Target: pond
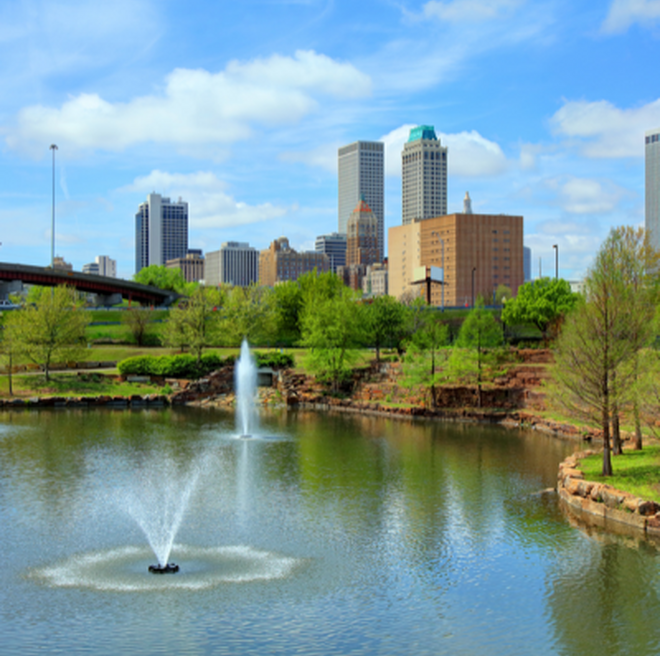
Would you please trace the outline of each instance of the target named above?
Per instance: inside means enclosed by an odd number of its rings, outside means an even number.
[[[0,413],[0,544],[3,561],[0,591],[0,654],[72,653],[115,654],[380,654],[525,655],[564,654],[610,656],[660,654],[660,562],[656,550],[646,543],[583,532],[571,526],[558,507],[556,495],[542,492],[555,484],[558,463],[577,446],[542,434],[469,424],[398,420],[371,416],[274,411],[262,417],[256,438],[238,438],[233,414],[217,410],[183,408],[133,411],[64,410]],[[163,557],[181,566],[177,574],[153,575],[147,569]]]

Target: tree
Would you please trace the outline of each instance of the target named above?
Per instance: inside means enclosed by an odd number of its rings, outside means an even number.
[[[51,289],[46,289],[40,294],[38,302],[23,309],[13,311],[6,323],[7,337],[18,351],[43,368],[46,380],[50,380],[50,367],[56,361],[64,362],[78,359],[85,351],[85,329],[87,325],[87,319],[76,298],[75,290],[62,286]]]
[[[509,300],[513,298],[513,294],[511,288],[503,284],[497,286],[495,293],[495,306],[502,306]]]
[[[149,325],[152,321],[152,312],[148,307],[140,306],[134,306],[126,310],[122,316],[122,321],[127,327],[135,342],[139,346],[143,346]]]
[[[302,289],[298,281],[287,281],[277,285],[273,288],[271,300],[274,319],[274,339],[276,344],[292,345],[297,344],[301,337],[300,316],[303,305]]]
[[[228,292],[223,310],[222,332],[224,343],[237,346],[246,338],[251,344],[266,342],[274,333],[275,319],[273,315],[271,302],[272,290],[254,285],[247,287],[234,287]]]
[[[391,296],[378,296],[363,307],[363,317],[365,324],[365,337],[366,343],[374,347],[376,351],[376,361],[380,363],[380,350],[384,347],[398,347],[403,337],[403,330],[405,322],[405,311],[404,306]]]
[[[13,397],[13,369],[14,361],[18,353],[17,346],[11,333],[7,328],[7,324],[11,322],[10,314],[8,318],[6,312],[4,320],[0,325],[0,355],[6,364],[7,375],[8,379],[8,394]]]
[[[445,373],[439,365],[447,360],[447,345],[449,341],[449,333],[447,325],[438,320],[433,311],[426,310],[420,325],[411,338],[407,345],[406,355],[404,361],[404,370],[406,385],[411,386],[421,386],[429,390],[432,407],[436,408],[436,385],[445,381]]]
[[[513,299],[507,300],[502,311],[502,320],[506,325],[531,324],[537,327],[542,333],[544,340],[548,338],[550,329],[557,328],[563,317],[575,307],[578,295],[571,291],[569,283],[562,279],[539,278],[541,279],[525,283],[519,288],[517,296]]]
[[[637,355],[650,337],[651,319],[657,297],[654,283],[657,260],[645,236],[626,227],[612,230],[599,251],[585,281],[586,298],[569,317],[557,341],[553,377],[555,382],[554,397],[570,412],[600,425],[603,435],[603,460],[602,475],[607,476],[612,474],[610,438],[610,425],[612,414],[631,401],[639,387],[636,383],[638,377]]]
[[[171,310],[169,319],[163,332],[164,341],[166,345],[182,349],[187,346],[200,363],[203,350],[213,342],[220,317],[218,310],[222,300],[222,294],[218,288],[198,286],[187,300],[182,301],[181,305]]]
[[[483,369],[493,361],[493,349],[502,345],[503,341],[502,327],[497,322],[492,313],[485,309],[483,299],[479,298],[476,303],[474,309],[469,312],[461,327],[448,364],[451,376],[457,379],[465,379],[475,382],[477,387],[477,402],[479,408],[482,404],[482,393]]]
[[[146,285],[150,285],[165,290],[173,291],[181,294],[190,293],[198,285],[195,283],[187,283],[181,270],[177,268],[169,268],[165,266],[157,265],[150,265],[140,270],[134,277],[134,281]]]
[[[321,380],[331,383],[333,392],[338,392],[340,384],[350,375],[352,365],[356,362],[359,356],[357,349],[361,336],[360,321],[358,315],[360,308],[356,301],[356,295],[349,289],[343,286],[340,294],[329,297],[321,298],[313,304],[307,303],[302,319],[302,336],[301,345],[309,349],[305,365]]]

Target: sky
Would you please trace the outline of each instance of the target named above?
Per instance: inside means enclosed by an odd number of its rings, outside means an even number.
[[[469,190],[474,212],[522,215],[535,274],[554,275],[554,244],[558,244],[561,277],[581,279],[612,226],[644,224],[644,131],[660,127],[660,0],[283,0],[199,1],[153,0],[0,0],[0,243],[0,261],[46,266],[50,263],[54,152],[55,156],[55,251],[78,270],[101,254],[116,259],[120,278],[135,274],[135,212],[151,191],[190,203],[190,248],[216,251],[226,241],[246,241],[260,250],[282,235],[298,250],[312,250],[316,236],[337,230],[337,148],[357,140],[382,140],[385,144],[385,228],[401,225],[401,149],[413,125],[432,125],[448,153],[448,212],[462,212],[464,194]]]

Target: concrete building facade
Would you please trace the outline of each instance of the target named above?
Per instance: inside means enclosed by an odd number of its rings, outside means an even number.
[[[369,205],[377,218],[378,226],[379,261],[383,261],[384,253],[384,147],[383,142],[357,141],[338,149],[338,232],[346,235],[348,219],[362,196]]]
[[[268,249],[262,250],[259,257],[259,284],[263,286],[274,286],[279,283],[291,280],[297,280],[301,275],[315,270],[320,273],[329,271],[329,257],[325,254],[314,251],[298,252],[291,248],[287,237],[281,237],[271,243]]]
[[[82,273],[87,274],[96,275],[100,275],[99,266],[98,262],[94,262],[83,265],[82,269]]]
[[[371,297],[388,295],[388,268],[386,264],[377,263],[368,266],[362,282],[362,289],[365,296]]]
[[[645,229],[649,236],[651,245],[656,249],[660,249],[660,128],[645,132]]]
[[[259,252],[247,242],[232,242],[224,242],[218,251],[208,252],[206,256],[206,268],[205,281],[208,286],[228,285],[245,287],[258,282],[259,278]]]
[[[191,249],[184,257],[171,259],[166,262],[167,268],[175,268],[181,271],[186,282],[198,282],[205,279],[205,261],[201,250]]]
[[[95,258],[95,263],[98,265],[99,275],[109,277],[117,278],[117,265],[116,261],[108,256],[102,255]]]
[[[407,295],[421,295],[424,285],[414,285],[416,270],[422,267],[438,267],[444,270],[444,306],[471,306],[474,297],[483,296],[487,304],[491,303],[498,285],[507,285],[516,296],[519,286],[524,283],[523,260],[523,216],[468,214],[461,213],[442,216],[391,228],[388,234],[389,294],[397,298]],[[442,294],[440,283],[431,286],[431,301],[433,305],[441,306]],[[444,259],[442,244],[444,240]]]
[[[417,221],[447,214],[447,148],[442,146],[435,133],[433,126],[419,126],[412,129],[402,152],[402,224],[407,225]]]
[[[328,256],[330,264],[330,270],[336,273],[337,268],[346,264],[346,260],[347,238],[345,233],[330,233],[332,234],[322,235],[317,237],[315,243],[315,252],[322,253]]]
[[[147,196],[147,201],[141,204],[135,216],[136,224],[136,273],[146,266],[153,265],[165,265],[167,261],[185,257],[188,251],[188,204],[180,198],[178,202],[172,203],[169,198],[164,198],[160,194],[152,193]]]

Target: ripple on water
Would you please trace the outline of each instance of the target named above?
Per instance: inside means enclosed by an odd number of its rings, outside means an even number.
[[[223,584],[282,579],[291,575],[302,560],[246,546],[202,547],[175,545],[171,559],[180,565],[180,572],[172,575],[155,575],[148,572],[148,566],[154,562],[153,552],[146,547],[129,546],[77,555],[55,564],[36,569],[30,572],[30,577],[52,587],[76,587],[119,592],[133,592],[176,589],[185,590],[204,590]]]

